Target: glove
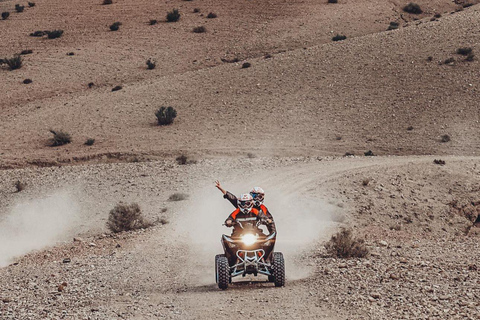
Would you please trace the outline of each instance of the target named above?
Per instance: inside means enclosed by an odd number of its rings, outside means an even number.
[[[232,220],[227,220],[225,223],[225,224],[227,227],[231,227],[232,225]]]

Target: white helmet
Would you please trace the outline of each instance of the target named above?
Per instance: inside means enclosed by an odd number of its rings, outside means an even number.
[[[242,194],[237,200],[238,208],[243,212],[241,213],[248,214],[252,210],[253,206],[253,199],[251,195],[249,194]]]
[[[258,207],[263,204],[265,193],[263,189],[259,187],[254,187],[250,192],[250,194],[252,197],[255,203],[255,206]]]

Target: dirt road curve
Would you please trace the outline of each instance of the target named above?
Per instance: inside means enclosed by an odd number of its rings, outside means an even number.
[[[437,319],[462,315],[473,320],[480,315],[479,288],[478,257],[480,253],[478,237],[459,235],[458,231],[468,225],[466,219],[446,214],[449,197],[461,200],[477,190],[480,171],[477,158],[447,157],[445,167],[434,165],[432,157],[364,157],[358,158],[327,158],[203,160],[196,164],[184,166],[163,162],[69,167],[2,171],[2,209],[15,213],[15,204],[22,203],[27,206],[34,197],[67,199],[76,212],[68,233],[58,234],[65,243],[12,260],[17,263],[0,269],[0,319],[150,319],[154,318],[181,319],[218,318],[233,319],[249,317],[288,319],[379,319],[432,317]],[[275,215],[279,231],[278,249],[285,253],[287,261],[287,283],[285,288],[275,288],[263,279],[240,278],[228,291],[219,291],[214,284],[214,254],[222,250],[218,239],[224,230],[220,225],[232,208],[212,186],[217,177],[226,188],[238,194],[256,184],[268,190],[266,203]],[[118,200],[139,202],[148,218],[165,217],[170,223],[130,234],[101,235],[108,211]],[[368,259],[341,261],[324,257],[322,244],[339,225],[355,225],[357,234],[364,234],[372,253]],[[418,205],[412,223],[402,216],[411,211],[401,206],[411,196],[416,197]],[[20,193],[14,193],[7,188],[19,177],[31,187]],[[184,192],[190,196],[186,201],[170,202],[165,199],[174,192]],[[360,209],[373,198],[381,211]],[[430,231],[425,231],[424,208],[436,216],[428,219]],[[28,219],[48,220],[43,211]],[[391,220],[400,224],[399,230],[391,229]],[[366,178],[372,179],[367,187],[361,181]],[[80,233],[81,239],[72,243],[72,239]],[[378,245],[380,240],[386,241],[388,246]],[[423,187],[410,185],[422,181]],[[433,253],[431,247],[442,243]],[[462,187],[453,187],[461,179]],[[439,241],[437,231],[444,235]],[[442,194],[449,194],[442,199],[437,197]],[[8,218],[3,216],[3,228]],[[395,191],[388,183],[396,184]],[[422,206],[425,201],[431,209]],[[58,289],[64,281],[67,285]]]

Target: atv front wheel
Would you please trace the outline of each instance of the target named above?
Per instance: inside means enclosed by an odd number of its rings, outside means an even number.
[[[221,257],[225,257],[225,255],[223,254],[219,254],[215,256],[215,279],[217,284],[218,282],[218,273],[217,262],[220,256]]]
[[[218,255],[216,258],[216,276],[218,287],[223,290],[227,289],[230,281],[230,267],[228,261],[228,259],[223,255]]]
[[[285,266],[283,254],[280,252],[275,252],[274,251],[273,256],[272,270],[275,287],[280,287],[285,285]]]

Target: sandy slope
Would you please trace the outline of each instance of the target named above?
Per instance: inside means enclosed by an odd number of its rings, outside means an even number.
[[[355,38],[339,43],[328,43],[278,54],[269,59],[250,59],[252,68],[242,69],[240,64],[227,64],[200,70],[191,69],[164,72],[162,67],[154,70],[156,76],[144,80],[127,83],[122,91],[111,92],[110,87],[124,81],[114,81],[109,85],[81,91],[59,89],[59,96],[42,99],[33,91],[35,98],[31,102],[11,105],[2,108],[1,146],[3,166],[21,165],[36,159],[47,161],[77,161],[108,152],[118,158],[117,152],[148,156],[177,154],[183,151],[202,155],[225,154],[251,151],[265,155],[362,153],[370,149],[377,154],[478,154],[478,130],[479,123],[477,78],[479,61],[467,62],[454,51],[461,46],[471,46],[475,49],[479,39],[478,10],[475,6],[453,15],[446,15],[438,21],[421,20],[419,25]],[[180,113],[174,126],[163,128],[155,126],[154,110],[163,105],[173,105]],[[7,95],[26,97],[25,86],[15,85],[14,77],[29,77],[28,60],[26,67],[14,72],[3,72]],[[73,135],[74,143],[63,148],[47,148],[48,128],[65,129]],[[89,136],[98,142],[89,149],[82,144]],[[438,64],[450,56],[457,60],[454,66]],[[451,135],[451,142],[442,144],[439,137],[445,134]],[[70,65],[68,70],[87,70],[81,66]],[[133,76],[134,71],[115,69]],[[102,76],[106,71],[99,69],[93,73]],[[163,23],[162,28],[172,27]],[[426,61],[430,55],[434,61]]]

